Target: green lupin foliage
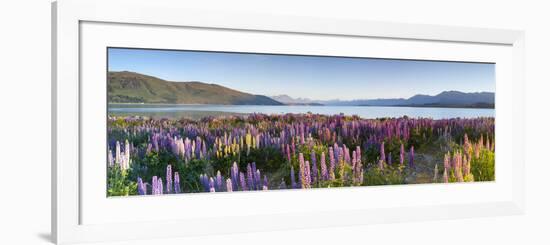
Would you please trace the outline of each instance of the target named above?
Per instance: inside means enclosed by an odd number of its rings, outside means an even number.
[[[137,195],[137,182],[128,180],[128,173],[126,170],[122,170],[117,166],[116,166],[109,169],[108,180],[108,184],[107,182],[108,187],[107,191],[109,196],[120,196]]]

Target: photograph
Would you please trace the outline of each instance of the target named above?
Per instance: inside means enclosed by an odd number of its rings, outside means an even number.
[[[107,69],[106,80],[107,102],[106,197],[233,192],[272,191],[284,190],[289,191],[317,188],[368,188],[372,186],[422,184],[448,184],[495,181],[495,63],[434,60],[414,60],[371,57],[355,57],[162,49],[107,47]]]

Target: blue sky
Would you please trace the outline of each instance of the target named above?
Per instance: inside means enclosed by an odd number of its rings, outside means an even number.
[[[443,91],[452,90],[467,92],[495,91],[495,83],[494,64],[451,62],[403,60],[355,58],[256,54],[186,51],[108,48],[109,71],[131,71],[145,74],[171,81],[198,81],[217,84],[244,92],[271,96],[275,95],[286,94],[292,97],[299,97],[319,100],[338,99],[344,100],[386,98],[407,98],[416,94],[425,94],[434,95]]]

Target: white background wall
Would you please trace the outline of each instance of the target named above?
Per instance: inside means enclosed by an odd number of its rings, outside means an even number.
[[[397,22],[432,23],[451,25],[523,29],[527,31],[527,130],[527,215],[520,216],[368,226],[331,228],[310,230],[284,231],[155,241],[156,244],[301,244],[334,244],[338,243],[373,244],[491,244],[512,242],[512,244],[549,244],[550,186],[547,180],[550,173],[550,153],[548,103],[548,83],[550,31],[548,8],[543,1],[464,0],[454,1],[431,0],[367,1],[309,1],[287,0],[241,1],[213,1],[189,2],[191,8],[245,11],[265,13],[393,21]],[[12,0],[3,2],[0,6],[0,130],[0,244],[45,244],[49,242],[50,219],[50,0]],[[139,244],[150,244],[154,241],[144,241]],[[134,242],[116,244],[137,244]]]

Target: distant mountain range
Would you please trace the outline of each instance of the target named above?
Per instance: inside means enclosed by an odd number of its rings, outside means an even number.
[[[180,82],[167,81],[155,77],[128,71],[108,72],[108,97],[109,103],[154,103],[181,104],[212,104],[235,105],[307,105],[364,106],[400,106],[423,107],[449,107],[472,108],[494,108],[495,94],[490,92],[467,93],[456,91],[445,91],[433,96],[429,95],[416,95],[409,98],[384,99],[340,100],[313,100],[306,98],[293,98],[287,95],[279,95],[270,97],[262,95],[256,95],[239,91],[218,85],[194,81]]]
[[[274,96],[271,96],[271,98],[280,102],[287,104],[296,104],[309,103],[313,102],[309,99],[303,98],[293,98],[287,95],[278,95]]]
[[[269,97],[271,98],[286,105],[322,105],[324,104],[318,101],[314,101],[306,98],[293,98],[287,95],[278,95],[277,96],[273,96]]]
[[[290,104],[294,103],[299,104],[309,103],[338,106],[381,106],[426,107],[446,107],[469,108],[494,108],[495,94],[490,92],[479,92],[467,93],[456,91],[445,91],[433,96],[429,95],[416,95],[406,99],[402,98],[388,99],[374,99],[352,100],[313,100],[305,98],[294,99],[287,95],[272,96],[273,99],[286,104]]]
[[[182,104],[213,104],[236,105],[284,105],[282,103],[262,95],[255,95],[238,91],[218,85],[192,81],[193,82],[175,82],[163,80],[158,78],[133,72],[124,71],[120,72],[108,72],[108,99],[110,103],[159,103]]]

